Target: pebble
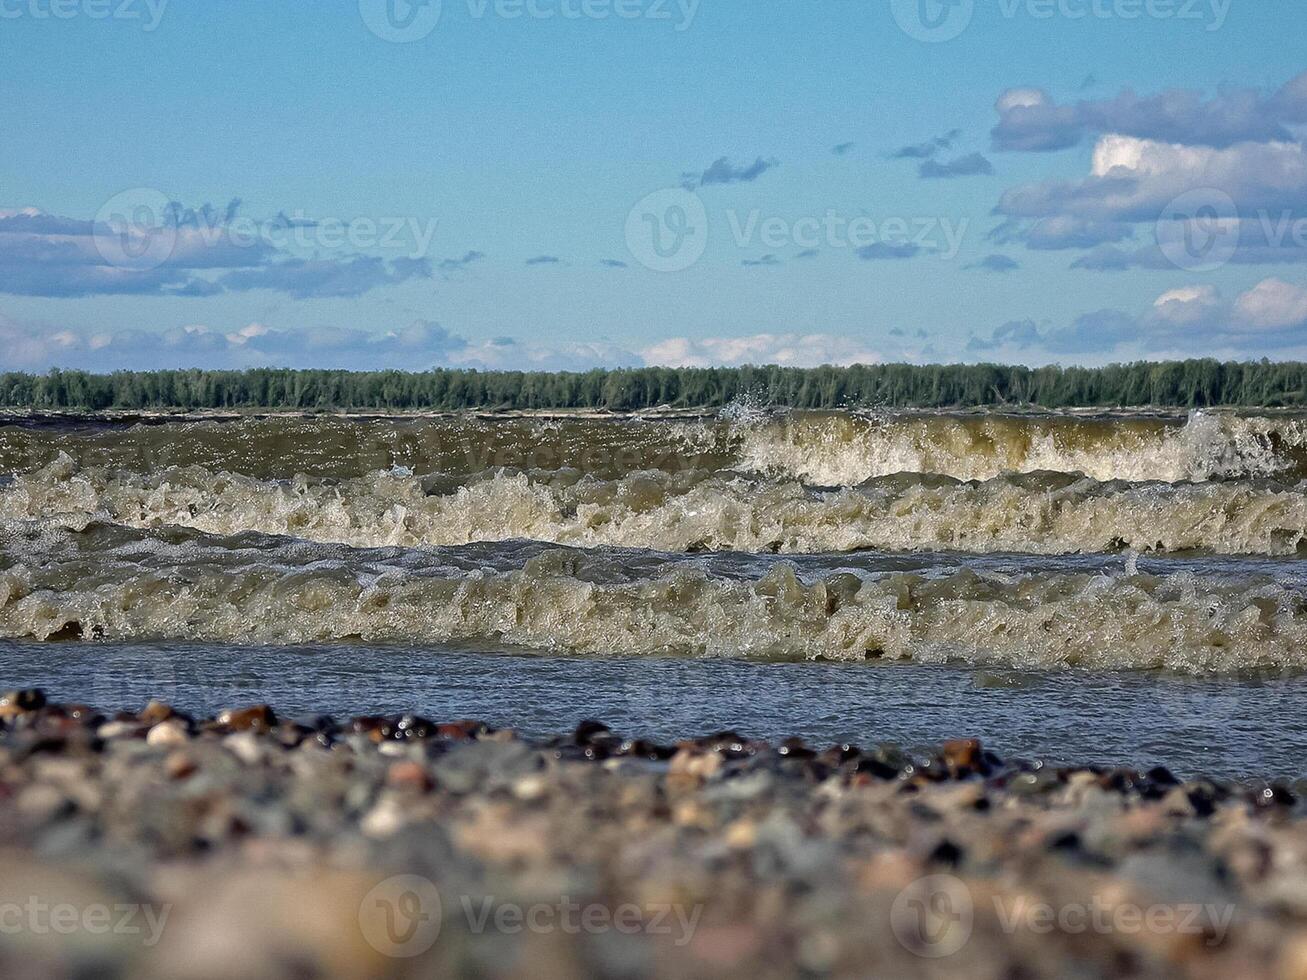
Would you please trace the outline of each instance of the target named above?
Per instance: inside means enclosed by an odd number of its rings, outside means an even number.
[[[247,731],[267,732],[277,724],[276,716],[272,708],[265,704],[239,709],[230,709],[220,712],[214,721],[219,727],[238,732]]]
[[[184,723],[176,719],[158,723],[150,729],[146,737],[146,743],[152,746],[173,747],[187,744],[191,739]]]
[[[0,904],[49,893],[68,875],[111,903],[167,902],[173,911],[158,945],[85,935],[42,937],[58,963],[76,963],[82,974],[157,977],[523,975],[702,976],[1100,976],[1307,977],[1307,812],[1301,787],[1276,781],[1235,785],[1111,767],[1070,769],[1001,760],[975,739],[955,739],[920,757],[888,745],[767,745],[727,731],[669,746],[623,736],[592,720],[554,739],[532,741],[473,721],[444,722],[410,715],[282,723],[266,704],[194,720],[157,701],[138,714],[105,717],[93,709],[9,695],[4,700],[22,719],[0,731]],[[1230,904],[1239,913],[1219,943],[1202,933],[1040,931],[1002,924],[993,910],[1046,904],[1055,909],[1098,900],[1111,911],[1150,902]],[[491,907],[549,908],[565,899],[602,910],[667,908],[660,932],[471,929],[465,922],[489,896]],[[901,930],[914,901],[971,914],[965,945],[939,958],[918,955]],[[431,944],[402,961],[385,954],[385,911],[439,924]],[[0,976],[56,976],[36,944],[0,943]],[[368,901],[383,932],[366,934]],[[944,898],[910,891],[925,880]],[[674,908],[695,924],[681,935]]]
[[[428,792],[435,787],[435,782],[431,775],[425,767],[419,763],[411,761],[392,764],[387,772],[386,783],[389,787],[423,793]]]

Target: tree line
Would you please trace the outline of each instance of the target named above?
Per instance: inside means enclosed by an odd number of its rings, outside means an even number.
[[[265,369],[120,371],[109,374],[57,369],[41,375],[13,372],[0,374],[0,405],[11,408],[93,410],[208,409],[353,410],[574,409],[718,408],[744,399],[760,406],[824,409],[847,408],[957,408],[991,406],[1086,407],[1152,406],[1190,408],[1224,406],[1278,407],[1307,405],[1307,364],[1296,362],[1225,362],[1197,359],[1171,362],[1139,362],[1096,367],[890,364],[808,368],[749,366],[734,368],[650,368],[555,372],[485,371],[441,368],[422,372]]]

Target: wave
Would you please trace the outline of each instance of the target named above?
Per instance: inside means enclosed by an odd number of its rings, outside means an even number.
[[[569,545],[644,548],[667,552],[732,551],[787,553],[845,552],[860,549],[1064,554],[1132,550],[1139,552],[1292,555],[1307,547],[1307,485],[1289,486],[1268,481],[1135,485],[1048,473],[1002,476],[981,482],[905,475],[877,478],[855,488],[817,491],[793,480],[760,480],[726,474],[643,472],[608,481],[570,471],[483,474],[471,480],[419,477],[393,470],[353,479],[271,481],[191,466],[149,475],[79,467],[65,454],[52,464],[0,487],[0,518],[53,520],[76,529],[98,520],[139,528],[176,525],[222,535],[251,531],[359,546],[439,546],[526,538]]]
[[[1194,411],[1188,417],[902,413],[877,415],[825,412],[764,413],[735,411],[704,419],[476,417],[394,418],[282,417],[109,426],[81,424],[0,426],[0,472],[31,472],[66,454],[80,466],[158,472],[173,467],[196,466],[266,479],[295,477],[346,479],[392,469],[465,476],[502,470],[573,472],[609,481],[648,470],[674,474],[727,471],[794,480],[818,486],[854,486],[874,478],[907,472],[948,476],[959,480],[988,480],[1007,473],[1055,472],[1083,474],[1100,481],[1191,482],[1274,477],[1287,481],[1307,477],[1307,419]]]
[[[996,416],[801,414],[738,426],[740,468],[766,474],[786,476],[821,485],[855,485],[872,478],[903,472],[939,474],[962,480],[988,480],[1005,473],[1054,472],[1083,474],[1100,481],[1173,482],[1306,474],[1302,450],[1307,446],[1307,423],[1303,419],[1255,417],[1193,412],[1180,424],[1163,419],[1048,416]]]
[[[1013,575],[945,567],[937,573],[836,573],[810,579],[782,560],[761,576],[729,579],[691,562],[628,562],[622,554],[545,547],[532,553],[509,545],[507,561],[485,562],[486,546],[453,550],[354,549],[248,534],[225,538],[176,529],[144,532],[97,524],[78,532],[39,522],[1,522],[0,527],[0,635],[7,638],[136,640],[159,639],[281,644],[344,641],[423,643],[480,641],[595,655],[739,656],[763,659],[893,659],[1034,667],[1158,668],[1204,673],[1307,666],[1307,613],[1301,593],[1264,575],[1197,577],[1187,572],[1163,574],[1044,571]]]

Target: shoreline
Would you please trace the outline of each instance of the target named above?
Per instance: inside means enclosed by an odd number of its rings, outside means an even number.
[[[233,422],[251,420],[340,419],[359,422],[397,420],[458,420],[611,421],[647,420],[664,421],[701,421],[718,419],[730,408],[705,406],[676,408],[665,406],[630,410],[549,408],[533,409],[484,407],[456,409],[393,409],[336,407],[312,409],[279,409],[253,406],[224,409],[203,408],[101,409],[0,407],[0,426],[24,421],[120,424],[158,424],[170,422]],[[1284,418],[1307,418],[1307,406],[1208,406],[1198,407],[1150,405],[1111,407],[1092,406],[1051,408],[1016,404],[999,406],[907,407],[796,408],[784,405],[758,406],[759,418],[781,418],[792,415],[844,417],[1066,419],[1117,421],[1183,421],[1195,411],[1218,416]]]
[[[595,721],[553,738],[528,740],[478,722],[402,716],[286,720],[267,705],[249,705],[194,719],[155,701],[139,712],[107,715],[28,690],[0,696],[0,910],[22,909],[17,932],[0,927],[0,969],[7,975],[57,976],[74,946],[81,964],[129,976],[209,977],[219,948],[227,977],[266,976],[296,964],[305,976],[419,976],[435,971],[497,976],[639,975],[668,976],[890,975],[1111,973],[1127,962],[1137,975],[1298,976],[1307,962],[1307,930],[1299,926],[1307,818],[1302,785],[1231,783],[1104,766],[1063,768],[1000,758],[972,738],[948,741],[923,758],[890,747],[756,742],[726,731],[670,745],[627,739]],[[39,928],[33,909],[97,905],[136,906],[138,931],[110,936]],[[387,930],[377,916],[406,912],[410,928]]]

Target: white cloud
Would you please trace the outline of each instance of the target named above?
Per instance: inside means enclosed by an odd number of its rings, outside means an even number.
[[[1000,113],[1007,113],[1017,109],[1039,107],[1049,104],[1050,100],[1049,95],[1041,89],[1033,88],[1011,88],[1002,93],[996,103],[996,107]]]
[[[270,366],[360,369],[396,368],[418,370],[438,366],[520,370],[587,370],[594,367],[683,366],[731,366],[749,363],[806,366],[879,362],[888,359],[919,359],[929,352],[895,343],[891,354],[854,338],[822,333],[758,334],[734,337],[669,338],[635,350],[609,342],[541,344],[504,337],[473,342],[434,323],[420,321],[403,328],[379,333],[347,328],[276,329],[257,322],[226,332],[199,323],[159,332],[137,331],[86,334],[41,323],[20,323],[0,315],[0,370],[42,371],[54,366],[94,370],[202,367],[216,369]]]
[[[997,242],[1019,241],[1036,250],[1073,249],[1086,251],[1071,267],[1114,272],[1131,268],[1175,269],[1162,242],[1209,241],[1214,235],[1229,243],[1234,264],[1307,263],[1307,148],[1303,146],[1301,124],[1307,121],[1307,72],[1273,93],[1227,87],[1209,100],[1197,91],[1171,90],[1146,98],[1126,89],[1114,98],[1059,104],[1042,89],[1020,88],[1005,91],[995,104],[1000,120],[993,132],[995,149],[1032,152],[1065,149],[1089,137],[1095,140],[1090,169],[1081,178],[1032,181],[1007,189],[994,211],[1005,220],[990,235]]]
[[[1209,356],[1240,359],[1271,354],[1307,357],[1307,287],[1269,277],[1229,301],[1211,284],[1178,287],[1162,293],[1147,310],[1137,316],[1110,309],[1084,315],[1069,325],[1040,330],[1029,321],[1001,326],[988,338],[973,338],[969,351],[1027,363],[1045,363],[1071,353],[1090,362],[1144,357],[1155,358]]]
[[[1251,329],[1274,331],[1299,330],[1307,326],[1307,289],[1276,278],[1269,278],[1238,297],[1234,305],[1235,318],[1237,322]]]
[[[1163,293],[1153,304],[1152,315],[1159,323],[1169,323],[1178,326],[1191,325],[1203,322],[1210,317],[1213,311],[1221,308],[1222,302],[1219,290],[1209,285],[1176,288]]]
[[[854,339],[828,334],[763,334],[739,337],[671,338],[645,348],[640,352],[645,364],[677,367],[735,366],[745,364],[775,364],[806,367],[827,364],[877,363],[885,359],[883,354]]]
[[[1034,152],[1057,150],[1076,145],[1087,135],[1112,133],[1179,144],[1224,147],[1239,143],[1289,139],[1290,125],[1307,121],[1307,73],[1303,73],[1271,95],[1256,90],[1226,88],[1208,101],[1198,91],[1171,89],[1152,96],[1141,96],[1127,88],[1111,99],[1084,100],[1059,106],[1043,89],[1013,88],[1002,94],[995,105],[1000,118],[992,133],[994,148],[1000,150]]]

